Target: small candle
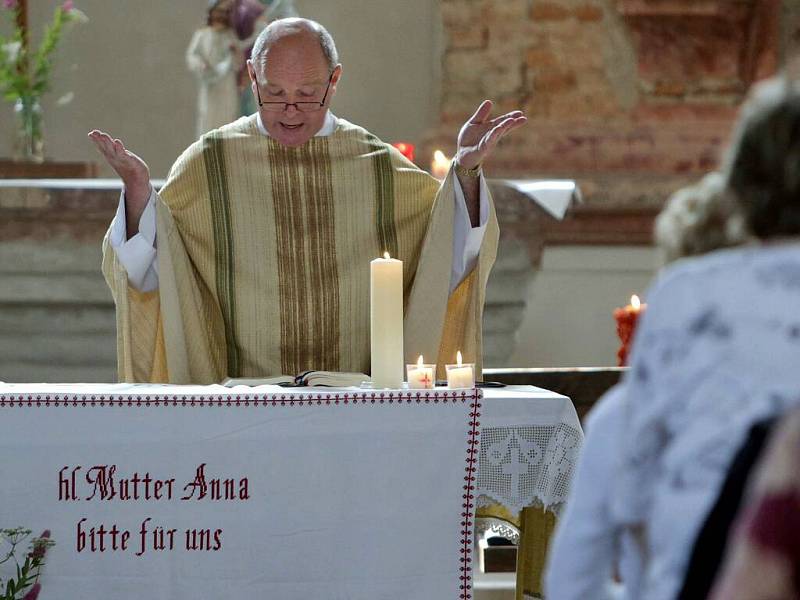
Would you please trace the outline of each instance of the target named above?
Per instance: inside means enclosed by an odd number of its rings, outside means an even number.
[[[416,364],[408,364],[406,368],[408,385],[409,389],[433,389],[435,384],[435,379],[434,375],[436,370],[436,365],[432,364],[424,364],[423,356],[421,354]]]
[[[388,251],[383,257],[373,260],[370,265],[370,314],[371,336],[371,378],[375,388],[402,388],[403,374],[403,263],[399,260],[390,258]]]
[[[624,307],[615,309],[613,315],[617,323],[617,333],[620,339],[621,343],[620,347],[617,353],[618,362],[618,366],[626,366],[630,347],[634,334],[637,322],[640,315],[646,308],[646,304],[642,304],[638,296],[633,294],[630,304]]]
[[[473,388],[475,383],[474,370],[474,363],[463,364],[462,359],[462,355],[459,350],[457,353],[457,365],[450,364],[446,365],[448,387],[453,389],[458,388]]]
[[[431,174],[438,179],[444,179],[449,171],[452,159],[446,157],[444,153],[440,150],[436,150],[431,165]]]

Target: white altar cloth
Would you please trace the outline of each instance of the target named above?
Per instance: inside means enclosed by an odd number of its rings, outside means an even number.
[[[569,480],[572,454],[580,445],[580,427],[569,399],[534,387],[487,390],[480,409],[476,392],[377,392],[348,390],[171,386],[0,384],[0,527],[23,525],[37,532],[49,527],[57,544],[47,555],[41,598],[225,598],[241,596],[286,599],[468,598],[475,498],[488,496],[511,507],[524,502],[559,503],[560,485]],[[128,478],[129,493],[135,476],[174,480],[171,499],[145,498],[122,500],[119,479]],[[130,531],[128,550],[118,550],[90,548],[90,528],[102,525]],[[96,484],[101,465],[116,465],[117,497],[100,501],[102,485]],[[211,478],[232,479],[227,490],[238,499],[246,476],[248,499],[211,500]],[[198,501],[197,470],[203,463],[207,496]],[[478,452],[479,434],[487,434],[493,441]],[[79,500],[58,499],[73,491]],[[71,473],[77,465],[76,484],[72,490]],[[169,550],[169,529],[174,529],[173,548]]]
[[[425,394],[419,404],[416,394],[372,394],[356,392],[299,393],[280,389],[258,394],[222,389],[112,386],[6,386],[0,387],[1,519],[11,527],[22,524],[37,531],[49,528],[57,544],[47,555],[41,600],[83,598],[137,599],[256,598],[296,599],[461,598],[468,561],[469,531],[461,524],[471,520],[463,496],[472,439],[475,392]],[[101,501],[95,465],[117,465],[118,487],[122,478],[174,479],[172,498],[146,499],[140,485],[139,499],[122,500],[120,487],[115,497]],[[130,531],[128,550],[110,550],[111,539],[91,553],[89,531],[102,525]],[[233,479],[237,499],[246,476],[248,499],[212,500],[210,478]],[[208,494],[199,501],[199,487],[186,489],[204,463]],[[71,471],[78,466],[75,500],[58,499],[72,492]],[[175,529],[171,551],[168,531]],[[145,552],[141,553],[143,522]],[[180,499],[194,490],[192,499]]]

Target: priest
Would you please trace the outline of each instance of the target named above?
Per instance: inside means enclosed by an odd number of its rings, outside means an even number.
[[[500,139],[527,120],[519,110],[491,119],[491,101],[484,101],[458,134],[458,150],[450,172],[441,184],[366,130],[334,115],[329,109],[342,73],[334,41],[321,24],[297,18],[275,21],[260,33],[247,66],[259,112],[207,133],[180,155],[159,193],[152,188],[146,163],[104,132],[94,130],[88,135],[125,184],[117,214],[103,243],[103,271],[116,302],[118,370],[120,382],[216,383],[228,377],[265,377],[314,370],[365,372],[370,371],[369,260],[387,253],[403,261],[406,359],[412,363],[420,353],[444,365],[460,348],[466,359],[480,364],[482,312],[486,281],[496,254],[498,226],[480,165]]]

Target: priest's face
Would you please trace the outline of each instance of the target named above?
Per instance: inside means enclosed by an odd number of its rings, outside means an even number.
[[[248,62],[253,92],[260,104],[260,115],[269,135],[282,144],[292,147],[301,146],[314,137],[324,124],[330,102],[335,93],[341,70],[340,64],[331,72],[316,35],[305,32],[279,38],[268,50],[266,61],[258,58]]]

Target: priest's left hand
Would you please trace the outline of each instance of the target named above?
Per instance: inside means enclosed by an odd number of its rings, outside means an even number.
[[[525,123],[527,119],[521,110],[513,111],[492,119],[489,118],[493,105],[490,100],[484,100],[471,118],[464,124],[459,133],[458,140],[458,148],[455,160],[463,167],[467,169],[473,169],[480,165],[489,155],[498,142],[508,133]]]

